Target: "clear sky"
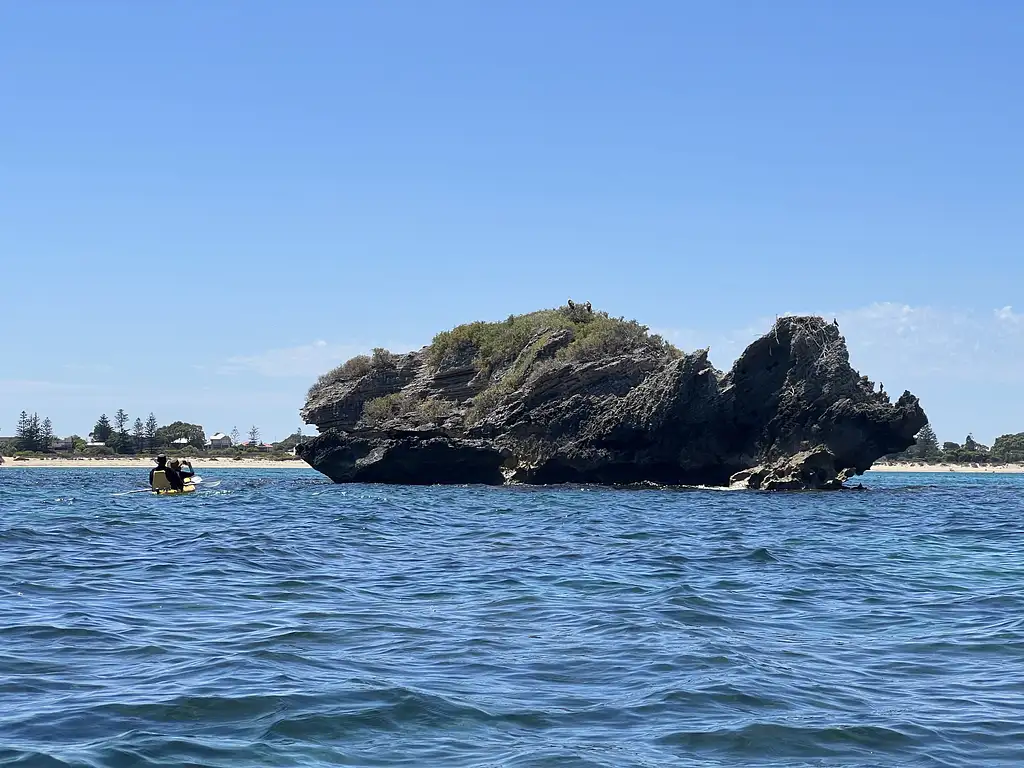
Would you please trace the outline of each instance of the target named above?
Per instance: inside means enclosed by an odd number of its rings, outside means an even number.
[[[52,417],[58,433],[87,433],[101,411],[198,422],[210,433],[255,425],[276,440],[295,430],[305,391],[316,375],[351,354],[378,345],[412,349],[454,324],[579,300],[647,323],[687,348],[712,344],[711,359],[722,368],[779,313],[816,312],[839,317],[856,366],[895,394],[907,388],[920,395],[941,440],[1024,429],[1024,3],[933,0],[824,2],[441,0],[428,2],[35,0],[0,5],[0,434],[11,434],[22,408]]]

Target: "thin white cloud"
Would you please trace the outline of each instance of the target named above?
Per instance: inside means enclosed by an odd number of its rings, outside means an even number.
[[[108,364],[90,362],[86,363],[77,362],[75,363],[64,363],[63,369],[71,372],[88,375],[108,374],[114,371],[114,367]]]
[[[1007,307],[986,312],[882,302],[848,310],[789,312],[783,314],[817,314],[829,319],[837,318],[848,345],[852,366],[876,382],[884,383],[887,392],[899,394],[906,388],[918,395],[940,434],[959,441],[970,431],[985,442],[1002,433],[1024,431],[1024,402],[1019,395],[1024,378],[1024,316]],[[686,350],[710,346],[712,362],[721,369],[728,369],[748,344],[768,330],[776,318],[768,316],[742,329],[726,332],[703,332],[698,329],[662,330],[661,334]]]
[[[1012,306],[1009,305],[994,311],[995,316],[999,321],[1004,323],[1019,324],[1024,323],[1024,314],[1016,313],[1013,310]]]
[[[780,316],[811,314],[838,319],[842,333],[846,338],[854,366],[882,361],[897,363],[908,372],[941,372],[971,379],[996,375],[1002,378],[1024,375],[1019,344],[1024,341],[1024,317],[1005,307],[988,314],[967,311],[890,303],[876,303],[861,308],[833,311],[784,312]],[[661,335],[687,349],[712,346],[711,357],[720,368],[728,368],[749,343],[769,330],[775,318],[768,316],[742,329],[725,332],[702,332],[696,329],[660,330]]]
[[[889,304],[877,304],[870,307],[839,314],[840,325],[851,351],[851,361],[856,365],[878,365],[916,378],[920,374],[938,375],[965,383],[1024,382],[1024,364],[1020,352],[1024,336],[1024,324],[1016,323],[1009,309],[986,313]]]
[[[743,328],[724,331],[720,329],[715,331],[694,329],[664,329],[652,328],[651,333],[657,333],[687,353],[699,349],[709,348],[709,357],[714,365],[721,369],[727,369],[745,348],[754,340],[769,330],[775,318],[770,318],[759,324],[752,324]]]
[[[314,378],[343,360],[360,353],[362,349],[352,345],[331,345],[321,339],[311,343],[287,348],[273,349],[250,355],[234,356],[225,361],[218,372],[224,374],[248,373],[268,377],[297,377]]]
[[[58,382],[39,380],[8,379],[0,381],[0,395],[7,396],[16,396],[40,394],[73,394],[97,392],[102,391],[98,385],[67,382]]]
[[[312,380],[351,357],[369,352],[369,346],[350,344],[333,344],[321,339],[310,343],[293,347],[269,350],[251,355],[231,357],[220,366],[218,372],[222,374],[235,374],[246,373],[275,378],[303,378]],[[384,345],[393,352],[406,352],[413,348],[409,344]]]

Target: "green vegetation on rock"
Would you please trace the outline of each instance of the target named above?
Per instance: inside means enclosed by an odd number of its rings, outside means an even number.
[[[428,350],[428,362],[435,367],[441,366],[447,359],[458,359],[471,353],[477,368],[486,373],[490,373],[512,362],[536,336],[547,331],[569,330],[573,339],[558,355],[561,359],[585,362],[640,349],[674,357],[682,353],[658,335],[650,333],[648,327],[636,321],[610,317],[606,312],[595,312],[584,306],[574,305],[551,310],[544,310],[521,315],[511,315],[502,322],[473,322],[436,335]]]
[[[370,423],[377,424],[402,414],[408,410],[408,397],[399,391],[388,395],[372,399],[366,402],[363,408],[363,418]]]
[[[371,355],[358,355],[346,361],[319,377],[315,383],[308,389],[307,397],[312,398],[331,385],[355,380],[375,370],[393,369],[399,356],[384,348],[374,348]]]
[[[434,399],[423,399],[414,397],[402,392],[398,392],[369,400],[364,404],[362,418],[368,424],[376,426],[400,416],[415,424],[441,423],[455,412],[455,405],[449,401]]]
[[[467,422],[472,423],[477,422],[496,406],[502,399],[523,384],[530,375],[537,375],[539,369],[535,367],[539,353],[551,339],[551,332],[544,332],[531,344],[521,351],[510,370],[499,380],[493,383],[474,398],[472,407],[467,415]],[[549,359],[548,364],[554,364]]]
[[[529,378],[561,362],[588,363],[630,353],[677,358],[683,354],[678,349],[637,321],[610,317],[607,312],[595,311],[587,304],[570,304],[563,307],[510,316],[505,321],[468,323],[437,334],[424,352],[424,361],[430,369],[443,371],[470,366],[489,382],[475,398],[466,417],[468,424],[477,421]],[[411,398],[400,392],[367,400],[363,405],[362,418],[366,424],[377,425],[400,415],[419,423],[440,423],[457,411],[456,404],[434,398]],[[370,354],[353,357],[319,377],[307,393],[310,400],[322,394],[332,385],[355,381],[371,373],[394,369],[402,357],[378,347]]]
[[[566,331],[570,334],[568,342],[555,353],[554,360],[585,363],[634,352],[677,358],[682,354],[678,349],[637,321],[611,317],[605,312],[595,312],[587,305],[572,305],[556,309],[509,316],[504,322],[475,322],[438,334],[428,350],[428,362],[435,367],[442,367],[447,360],[471,359],[478,370],[490,377],[502,370],[502,375],[475,397],[466,419],[470,424],[478,421],[497,406],[503,398],[521,386],[531,375],[536,376],[541,368],[556,364],[550,360],[538,361],[538,357],[557,332]]]

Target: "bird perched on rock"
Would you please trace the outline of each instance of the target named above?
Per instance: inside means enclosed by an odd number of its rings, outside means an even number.
[[[585,307],[588,313],[592,313],[592,306],[590,301],[585,302]]]
[[[573,309],[575,308],[575,304],[571,298],[567,300],[567,305],[569,309]]]

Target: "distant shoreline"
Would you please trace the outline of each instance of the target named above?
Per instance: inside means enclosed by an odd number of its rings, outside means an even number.
[[[1024,464],[977,464],[913,463],[911,464],[876,464],[872,466],[871,471],[878,472],[901,473],[936,473],[947,472],[980,474],[978,473],[999,474],[1019,474],[1024,473]]]
[[[42,459],[36,458],[14,461],[13,457],[5,457],[0,471],[16,468],[56,468],[79,469],[104,468],[113,469],[149,469],[156,465],[150,457],[102,457],[71,459],[65,458]],[[870,471],[882,473],[940,473],[944,472],[982,474],[1024,474],[1024,464],[978,465],[966,465],[923,463],[904,464],[875,464]],[[278,460],[274,459],[248,458],[237,460],[230,458],[199,458],[192,460],[195,470],[204,469],[313,469],[300,459]]]
[[[154,467],[155,463],[151,457],[85,457],[76,459],[64,458],[43,459],[33,458],[16,461],[11,457],[5,457],[0,471],[17,468],[50,468],[83,469],[101,468],[114,469],[148,469]],[[237,460],[230,458],[197,458],[192,460],[194,469],[292,469],[312,469],[301,459],[280,460],[257,458],[248,458]]]

